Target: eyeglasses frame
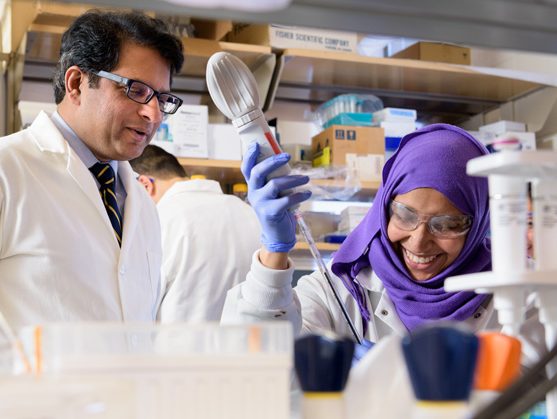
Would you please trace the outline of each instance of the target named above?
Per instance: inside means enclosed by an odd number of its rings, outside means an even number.
[[[183,100],[175,95],[169,93],[157,91],[147,84],[139,80],[131,79],[106,71],[100,70],[100,71],[92,73],[98,76],[112,81],[126,88],[126,96],[131,100],[137,103],[144,104],[148,104],[155,95],[159,104],[159,110],[163,113],[168,115],[173,114],[178,110],[183,103]],[[145,86],[152,91],[152,93],[145,102],[141,102],[129,96],[129,93],[132,83],[139,83]],[[178,104],[173,112],[166,112],[161,109],[160,95],[163,94],[175,98],[178,102]]]

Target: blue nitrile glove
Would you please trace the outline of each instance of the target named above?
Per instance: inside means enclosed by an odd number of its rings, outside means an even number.
[[[353,357],[352,362],[352,366],[356,365],[367,353],[374,345],[374,343],[364,338],[361,344],[355,344],[354,354]]]
[[[294,175],[284,176],[273,178],[267,181],[267,176],[276,169],[286,164],[290,159],[289,154],[283,153],[271,156],[257,164],[260,146],[256,143],[251,143],[244,157],[241,169],[248,186],[248,200],[254,209],[256,213],[262,228],[261,242],[269,252],[288,252],[294,247],[296,240],[295,234],[296,228],[296,222],[292,213],[289,209],[308,199],[311,195],[311,191],[294,192],[284,196],[284,191],[306,184],[309,180],[308,176]]]

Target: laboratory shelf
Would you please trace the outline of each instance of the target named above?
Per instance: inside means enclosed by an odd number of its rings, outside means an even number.
[[[340,244],[332,243],[320,242],[316,242],[316,246],[319,251],[322,252],[332,252],[336,251],[340,248]],[[305,250],[309,251],[309,245],[304,241],[298,241],[293,249],[301,251]]]
[[[189,176],[198,174],[205,175],[207,178],[216,180],[223,184],[231,184],[245,181],[240,170],[241,161],[231,160],[197,159],[199,158],[178,158],[179,162],[186,170]],[[357,194],[356,201],[360,198],[366,199],[375,194],[379,186],[379,182],[370,182],[365,181],[361,182],[361,189]],[[312,179],[311,182],[315,185],[325,188],[340,188],[345,185],[343,181],[332,179]]]
[[[317,51],[297,49],[285,49],[279,56],[271,90],[274,94],[268,97],[267,108],[272,107],[274,99],[291,100],[304,100],[317,103],[325,101],[341,93],[371,93],[380,97],[386,106],[418,109],[420,121],[456,123],[469,117],[496,107],[542,88],[543,84],[512,78],[484,71],[480,68],[460,65],[405,59],[368,57],[350,53]]]
[[[28,32],[28,38],[26,52],[26,67],[24,73],[24,78],[36,80],[47,80],[51,78],[59,53],[61,35],[75,18],[92,7],[91,5],[75,4],[70,5],[51,2],[17,2],[17,30],[22,33]],[[184,54],[186,58],[179,74],[174,77],[173,90],[177,92],[207,94],[205,79],[207,62],[212,54],[223,51],[233,54],[242,60],[254,74],[260,94],[260,103],[266,103],[276,64],[276,54],[267,46],[253,45],[222,42],[215,40],[183,37]]]

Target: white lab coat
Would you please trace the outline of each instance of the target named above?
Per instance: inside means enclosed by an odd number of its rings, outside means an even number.
[[[291,285],[293,270],[292,261],[288,270],[274,270],[261,265],[257,251],[252,258],[252,265],[246,281],[229,291],[225,304],[221,321],[224,324],[245,323],[266,320],[289,320],[293,325],[295,335],[306,333],[321,333],[325,331],[332,331],[341,336],[352,336],[351,331],[325,279],[317,272],[301,277],[293,291]],[[367,306],[372,315],[365,338],[373,342],[392,334],[404,335],[408,332],[400,319],[381,281],[371,268],[361,270],[356,279],[367,291]],[[545,350],[543,328],[537,317],[537,311],[531,298],[527,308],[527,320],[521,330],[521,338],[523,345],[523,364],[529,365],[536,361]],[[484,330],[500,330],[492,300],[478,308],[472,316],[464,322],[474,332]],[[344,286],[339,278],[332,273],[339,295],[361,337],[363,333],[363,326],[357,303]]]
[[[251,256],[260,246],[260,227],[255,213],[251,207],[236,196],[223,194],[219,183],[212,180],[188,180],[175,183],[163,196],[157,206],[160,218],[163,244],[163,285],[164,295],[159,314],[161,322],[188,321],[193,322],[214,320],[219,321],[227,290],[244,280],[250,268]]]
[[[0,309],[15,330],[22,326],[55,321],[149,321],[155,319],[159,297],[161,253],[160,230],[155,206],[139,183],[128,162],[120,162],[118,172],[127,193],[124,217],[123,242],[120,250],[94,178],[57,129],[47,114],[42,111],[29,128],[4,138],[0,139]]]

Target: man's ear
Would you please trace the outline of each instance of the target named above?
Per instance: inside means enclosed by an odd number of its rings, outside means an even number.
[[[145,188],[151,198],[152,197],[154,196],[156,192],[156,186],[154,180],[145,175],[140,175],[137,179]]]
[[[65,74],[65,95],[69,100],[71,102],[79,106],[81,99],[81,86],[83,82],[87,82],[85,73],[83,73],[79,67],[74,65],[68,68]]]

